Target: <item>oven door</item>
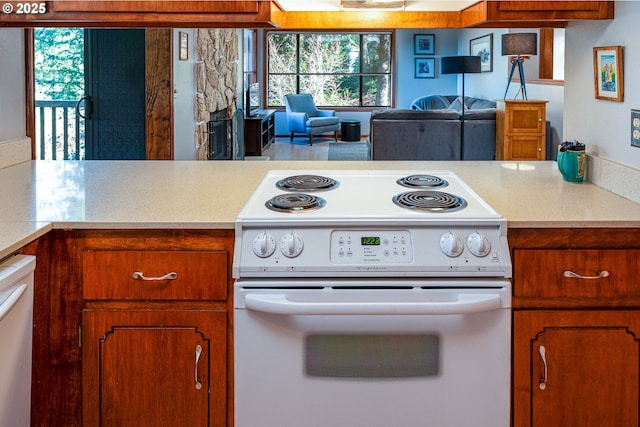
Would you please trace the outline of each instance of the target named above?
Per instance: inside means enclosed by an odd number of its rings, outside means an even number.
[[[235,427],[269,426],[288,427],[418,426],[425,425],[442,427],[479,426],[505,427],[509,426],[510,382],[511,293],[509,280],[482,280],[468,281],[389,281],[384,283],[360,281],[306,281],[302,282],[240,281],[236,284],[234,332],[235,350]]]

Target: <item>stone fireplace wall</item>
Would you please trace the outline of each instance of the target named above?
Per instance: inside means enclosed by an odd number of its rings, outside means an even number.
[[[218,29],[202,28],[196,30],[196,42],[195,46],[196,56],[196,130],[197,160],[208,160],[207,125],[211,113],[223,109],[227,109],[227,117],[231,117],[236,109],[236,105],[240,61],[240,38],[236,29]]]

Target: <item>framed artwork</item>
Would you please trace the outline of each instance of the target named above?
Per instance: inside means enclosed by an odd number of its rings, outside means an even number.
[[[600,99],[621,102],[624,100],[623,84],[624,80],[623,75],[623,51],[622,46],[610,46],[606,47],[593,47],[594,69],[594,84],[595,98]]]
[[[415,58],[415,78],[435,78],[435,58]]]
[[[179,34],[179,60],[184,60],[184,61],[188,60],[188,33],[180,31]]]
[[[473,39],[470,40],[470,56],[479,56],[481,59],[481,72],[493,72],[493,34],[489,34],[484,36]]]
[[[435,53],[435,34],[414,34],[414,51],[416,55],[431,54]]]
[[[631,109],[631,146],[636,147],[640,147],[640,110],[635,109]]]

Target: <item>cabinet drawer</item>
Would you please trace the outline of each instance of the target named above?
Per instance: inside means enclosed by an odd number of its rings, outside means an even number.
[[[227,251],[85,251],[83,255],[83,295],[85,299],[164,300],[225,300],[227,296]],[[175,278],[158,279],[175,272]],[[136,271],[145,277],[133,278]]]
[[[640,271],[639,264],[640,250],[617,250],[613,249],[603,250],[514,250],[514,296],[519,297],[542,298],[564,297],[577,298],[640,298]]]

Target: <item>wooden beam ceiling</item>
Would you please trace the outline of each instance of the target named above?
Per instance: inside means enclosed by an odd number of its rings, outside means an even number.
[[[370,11],[354,12],[350,11],[332,12],[292,12],[272,11],[272,21],[276,27],[287,29],[376,29],[403,28],[461,28],[461,12],[379,12]]]

